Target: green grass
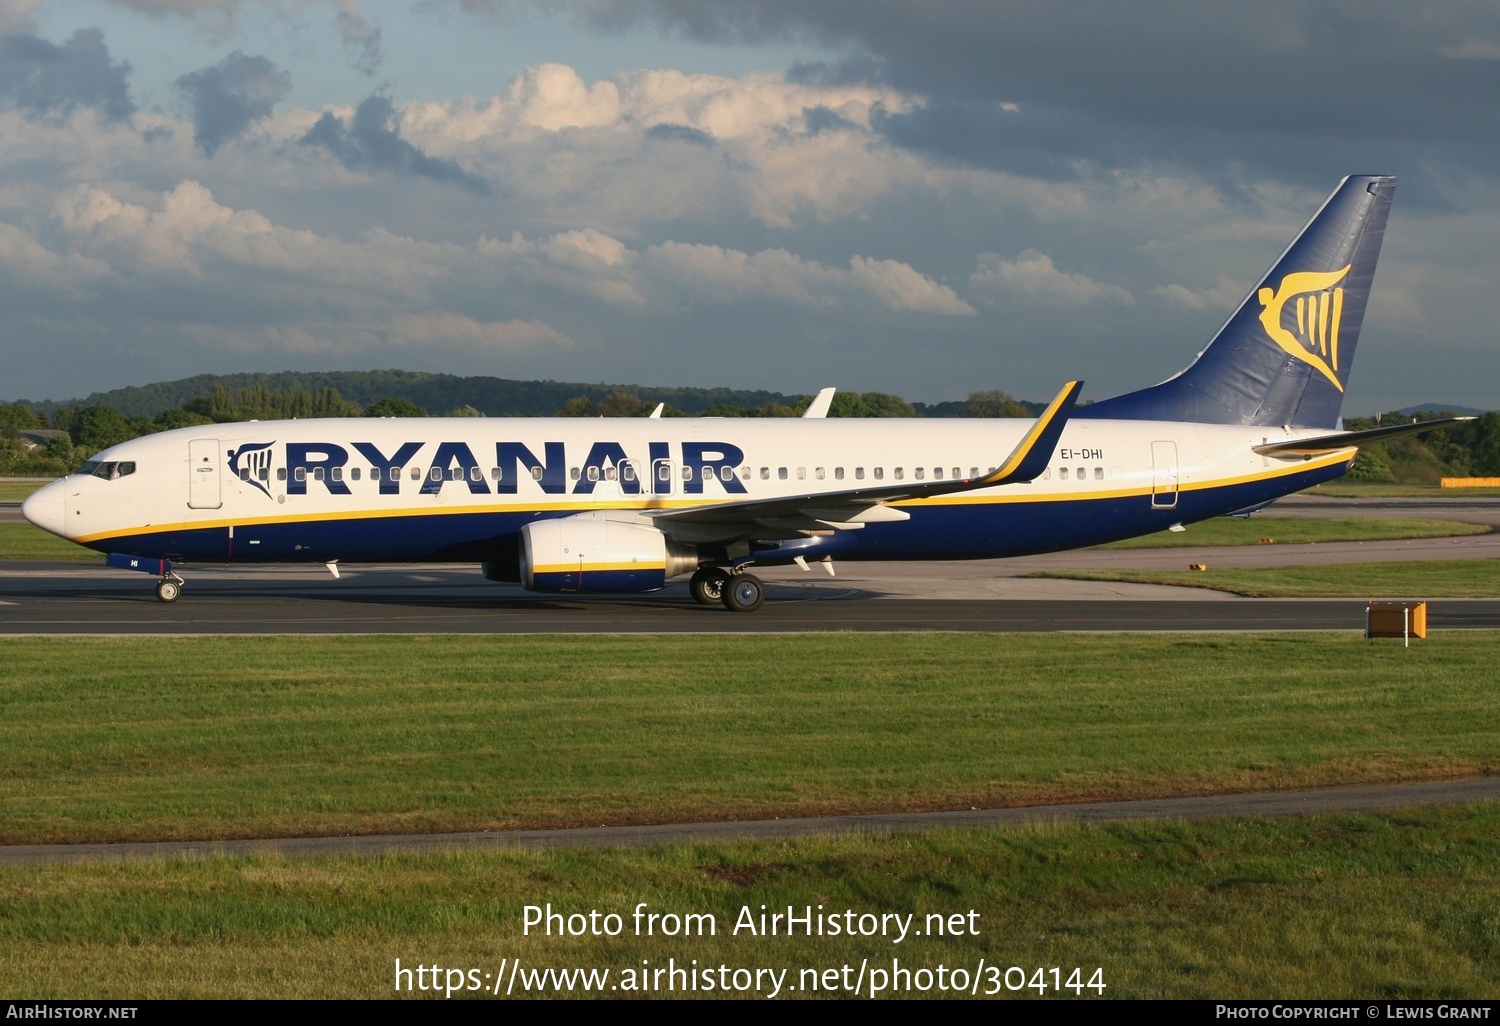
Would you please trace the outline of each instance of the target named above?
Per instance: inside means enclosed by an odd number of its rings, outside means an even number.
[[[0,501],[18,501],[23,500],[33,492],[46,484],[50,483],[50,480],[12,480],[0,479]]]
[[[1225,546],[1262,544],[1268,538],[1278,544],[1302,544],[1314,542],[1369,541],[1476,535],[1491,533],[1490,526],[1431,519],[1397,518],[1359,518],[1341,519],[1266,517],[1252,519],[1218,518],[1193,524],[1178,532],[1166,531],[1098,546],[1102,549],[1120,549]]]
[[[1442,633],[1408,652],[1393,644],[1368,648],[1353,628],[1344,635],[900,635],[334,638],[12,639],[0,673],[0,842],[101,841],[495,829],[958,808],[1460,776],[1494,770],[1500,733],[1500,691],[1492,687],[1496,634]]]
[[[1419,599],[1500,597],[1500,562],[1495,559],[1472,559],[1336,564],[1260,569],[1208,569],[1204,571],[1132,570],[1077,570],[1043,571],[1027,575],[1033,577],[1154,584],[1219,590],[1249,597],[1291,597],[1402,598]]]
[[[1500,488],[1443,488],[1435,484],[1414,484],[1371,482],[1360,482],[1341,480],[1320,485],[1298,493],[1303,495],[1339,498],[1489,498],[1500,497]]]
[[[28,523],[23,522],[15,523],[0,523],[0,560],[104,560],[103,554],[50,534]]]
[[[353,857],[214,859],[0,870],[0,992],[24,998],[365,998],[398,996],[396,965],[478,970],[477,983],[519,958],[523,968],[607,968],[615,985],[629,972],[669,966],[786,969],[783,985],[810,985],[802,970],[874,969],[977,970],[980,960],[1001,970],[1057,966],[1086,983],[1098,968],[1110,998],[1492,999],[1500,994],[1500,803],[1375,814],[1095,826],[1049,824],[881,837],[807,837],[787,841],[686,844],[636,850],[464,853],[361,859]],[[744,907],[758,915],[762,907],[911,915],[918,930],[934,915],[962,917],[963,935],[880,938],[755,936],[732,933]],[[547,906],[562,914],[620,914],[620,937],[523,934],[524,905]],[[636,937],[631,914],[640,901],[656,912],[713,916],[713,937]]]

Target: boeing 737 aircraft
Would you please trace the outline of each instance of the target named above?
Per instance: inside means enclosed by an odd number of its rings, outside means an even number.
[[[1159,385],[1076,409],[1081,382],[1068,383],[1037,421],[826,419],[827,394],[813,417],[798,419],[338,419],[239,423],[174,430],[115,445],[27,499],[22,512],[34,525],[107,554],[110,566],[153,573],[162,602],[180,595],[179,563],[325,563],[444,561],[478,563],[488,578],[539,592],[648,592],[684,574],[697,601],[748,612],[761,606],[765,588],[750,568],[838,560],[923,560],[1002,557],[1086,546],[1252,509],[1346,472],[1362,442],[1435,426],[1437,422],[1343,433],[1339,415],[1394,190],[1392,177],[1362,176],[1346,178],[1190,367]]]

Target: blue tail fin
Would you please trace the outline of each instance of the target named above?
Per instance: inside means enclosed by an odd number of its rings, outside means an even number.
[[[1395,187],[1394,176],[1353,176],[1346,178],[1190,367],[1162,384],[1076,409],[1075,419],[1155,420],[1264,426],[1336,427]]]

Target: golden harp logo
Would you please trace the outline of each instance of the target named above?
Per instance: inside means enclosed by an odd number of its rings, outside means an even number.
[[[1336,374],[1339,367],[1339,335],[1345,290],[1339,286],[1350,270],[1350,265],[1332,272],[1296,272],[1283,277],[1279,289],[1261,288],[1257,298],[1264,308],[1259,318],[1271,339],[1292,356],[1316,368],[1342,393],[1343,387]]]

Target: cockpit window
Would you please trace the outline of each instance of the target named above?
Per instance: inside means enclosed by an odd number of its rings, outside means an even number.
[[[133,474],[136,470],[136,463],[132,461],[123,461],[119,462],[90,460],[84,463],[80,468],[78,474],[86,476],[92,476],[105,480],[113,480]]]

